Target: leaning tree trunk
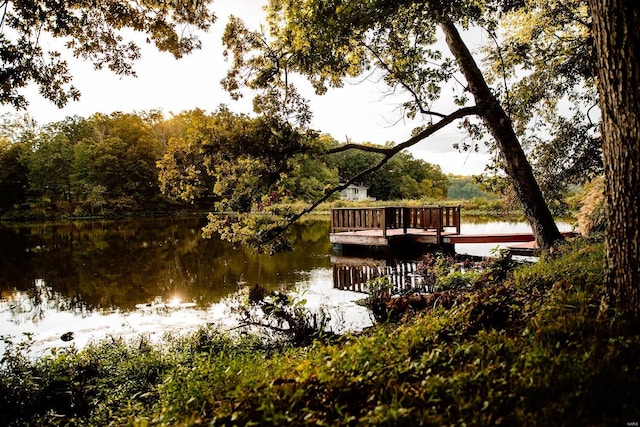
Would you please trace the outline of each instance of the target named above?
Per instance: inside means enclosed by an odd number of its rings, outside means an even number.
[[[556,241],[564,238],[559,231],[532,171],[531,166],[526,157],[513,128],[512,122],[488,86],[474,59],[452,22],[442,22],[441,27],[446,37],[446,41],[468,83],[470,92],[474,95],[475,101],[482,112],[483,118],[500,149],[505,161],[505,171],[513,185],[524,210],[524,214],[531,225],[536,241],[541,248],[551,248]]]
[[[606,283],[607,295],[610,306],[618,311],[622,318],[637,326],[640,321],[640,247],[639,227],[640,199],[640,4],[637,0],[589,0],[593,20],[599,82],[599,92],[602,115],[603,161],[605,172],[605,192],[607,223],[606,228]]]

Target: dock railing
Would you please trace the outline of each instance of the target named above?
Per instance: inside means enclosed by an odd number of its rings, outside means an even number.
[[[387,208],[382,207],[380,208],[332,208],[331,213],[331,233],[340,232],[348,232],[370,230],[382,230],[383,236],[386,236],[387,225],[386,212]]]
[[[365,230],[381,230],[384,238],[387,234],[387,230],[396,229],[402,229],[406,235],[408,229],[436,230],[439,242],[442,231],[446,228],[455,228],[458,235],[460,231],[460,206],[426,206],[424,207],[388,207],[366,208],[331,208],[331,233],[364,231]]]

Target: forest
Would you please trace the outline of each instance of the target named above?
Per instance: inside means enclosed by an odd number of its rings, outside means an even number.
[[[215,166],[225,161],[203,153],[205,149],[215,152],[240,140],[246,127],[260,126],[260,120],[222,110],[210,114],[200,110],[192,110],[166,118],[159,112],[96,114],[88,118],[70,117],[63,121],[40,126],[30,117],[5,117],[0,144],[0,213],[6,218],[21,219],[87,217],[122,215],[146,215],[213,210],[222,197],[242,199],[242,194],[215,192],[214,188],[223,188],[223,171]],[[303,155],[287,160],[283,166],[281,186],[263,189],[265,200],[252,200],[246,208],[253,210],[276,199],[280,202],[311,201],[319,197],[327,186],[336,186],[375,163],[381,155],[352,150],[322,157]],[[381,170],[362,179],[360,183],[369,187],[369,196],[376,200],[399,200],[403,199],[444,200],[447,195],[449,179],[438,166],[414,158],[410,153],[400,153]],[[314,134],[312,143],[321,147],[335,147],[341,144],[329,136]],[[257,152],[264,149],[254,140],[243,142],[246,150],[249,146]],[[227,133],[214,143],[212,135]],[[239,155],[230,149],[224,149],[227,156]]]

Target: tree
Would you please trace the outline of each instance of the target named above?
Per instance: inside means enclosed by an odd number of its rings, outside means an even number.
[[[0,136],[0,212],[4,212],[13,208],[15,204],[18,204],[26,200],[28,187],[28,170],[25,164],[25,159],[28,155],[28,147],[20,143],[12,143]]]
[[[339,183],[337,171],[328,167],[326,162],[313,156],[305,155],[301,155],[293,166],[293,170],[283,179],[282,186],[289,193],[292,200],[299,200],[307,202],[311,202],[321,197],[327,186],[335,186]]]
[[[482,198],[493,199],[498,198],[496,194],[485,191],[479,183],[476,177],[468,176],[457,176],[449,175],[449,183],[450,183],[447,194],[450,199],[457,200],[470,200],[476,198]]]
[[[475,61],[452,22],[446,20],[440,24],[449,47],[459,64],[461,70],[469,85],[469,91],[473,94],[476,103],[480,108],[480,115],[495,140],[504,161],[505,172],[509,178],[522,205],[525,216],[530,223],[537,242],[541,248],[550,248],[557,241],[562,239],[528,161],[511,124],[511,120],[487,84]]]
[[[219,212],[233,212],[237,214],[233,218],[209,215],[209,225],[205,230],[205,236],[217,231],[224,238],[233,242],[253,244],[263,251],[270,251],[276,247],[284,248],[287,242],[280,234],[279,225],[261,222],[250,214],[258,205],[265,206],[289,196],[290,192],[286,185],[291,174],[297,174],[296,170],[304,156],[317,154],[323,142],[314,131],[297,129],[286,121],[274,115],[253,117],[235,114],[223,107],[211,115],[196,111],[187,115],[183,134],[171,138],[165,155],[158,163],[163,191],[175,198],[191,201],[209,194],[215,201],[215,210]],[[261,226],[258,233],[250,233],[244,231],[257,225]],[[267,240],[271,241],[271,245],[261,245]],[[326,178],[332,179],[332,175],[327,173]]]
[[[109,115],[96,114],[87,120],[91,130],[90,136],[75,144],[73,183],[78,194],[85,198],[98,194],[115,210],[129,210],[147,207],[156,202],[160,193],[156,165],[162,154],[163,144],[152,131],[153,126],[145,118],[135,114],[114,113]]]
[[[602,173],[601,144],[599,122],[596,118],[597,100],[596,74],[591,17],[586,0],[559,0],[555,1],[523,0],[500,17],[500,30],[489,31],[496,42],[486,46],[487,79],[491,81],[514,124],[515,131],[531,159],[535,175],[548,202],[556,213],[564,213],[565,206],[563,198],[570,189],[589,181]],[[494,167],[499,168],[503,159],[496,157]]]
[[[64,200],[71,204],[72,194],[72,188],[71,179],[73,163],[75,141],[68,137],[57,125],[53,124],[39,134],[34,142],[33,152],[29,157],[28,161],[30,189],[35,196],[50,198],[51,206],[55,207],[57,201]]]
[[[27,201],[29,194],[29,170],[28,165],[32,150],[32,145],[38,134],[39,127],[36,121],[27,115],[18,116],[4,115],[0,124],[0,210],[11,210],[16,206]]]
[[[430,164],[423,160],[414,158],[410,153],[402,152],[397,154],[377,171],[362,178],[361,183],[369,188],[368,194],[378,200],[420,199],[427,198],[441,199],[446,197],[447,193],[448,179],[442,172],[439,166]],[[327,162],[338,170],[341,182],[346,182],[352,177],[367,170],[372,164],[376,164],[383,158],[382,154],[365,152],[354,149],[349,150],[327,156]],[[379,149],[385,149],[381,145],[376,147]],[[367,144],[371,147],[377,146],[371,144]]]
[[[164,126],[168,131],[166,132],[167,144],[163,157],[158,161],[160,188],[162,193],[174,200],[182,200],[197,205],[208,202],[212,204],[215,198],[211,198],[216,179],[208,173],[205,164],[205,152],[201,148],[209,136],[212,118],[202,110],[194,110],[192,111],[184,112],[169,119]]]
[[[250,212],[263,195],[275,190],[275,186],[293,170],[298,154],[310,150],[317,141],[317,134],[311,132],[301,133],[286,122],[273,117],[253,117],[235,114],[224,107],[211,115],[198,110],[188,113],[183,134],[171,139],[166,154],[158,164],[164,191],[185,200],[192,200],[207,192],[216,196],[218,211]]]
[[[371,165],[379,162],[383,158],[382,154],[353,149],[331,154],[327,156],[327,163],[332,167],[337,169],[340,182],[344,183],[348,181],[354,176],[368,169]],[[370,187],[373,174],[363,179],[362,183]],[[330,146],[335,147],[341,145],[336,142]],[[362,144],[373,147],[373,144]]]
[[[478,116],[495,140],[504,161],[505,170],[517,193],[540,247],[549,248],[561,237],[512,126],[512,121],[485,80],[468,48],[463,41],[456,25],[484,24],[495,12],[490,3],[460,1],[442,2],[331,1],[302,0],[294,1],[272,0],[269,4],[269,37],[247,30],[240,21],[232,18],[225,32],[226,51],[234,57],[233,65],[223,84],[238,97],[243,87],[273,91],[276,86],[287,95],[291,90],[289,74],[298,73],[308,77],[318,93],[322,94],[331,86],[341,86],[346,78],[369,73],[379,73],[392,90],[404,90],[410,98],[403,106],[408,117],[422,115],[428,123],[411,138],[400,144],[382,149],[350,144],[331,150],[335,152],[354,149],[380,153],[383,159],[363,173],[350,178],[350,183],[380,168],[399,152],[427,138],[440,129],[458,120]],[[455,98],[460,108],[448,114],[441,113],[430,107],[440,98],[443,85],[455,78],[458,70],[466,80],[465,88]],[[455,60],[447,59],[435,46],[438,28],[442,31]],[[473,96],[475,103],[469,106],[468,93]]]
[[[140,48],[135,41],[124,40],[134,32],[146,34],[148,44],[153,42],[159,50],[169,52],[177,58],[199,48],[201,44],[197,36],[191,33],[190,28],[207,30],[216,18],[208,9],[211,0],[179,1],[147,0],[143,1],[133,0],[27,1],[5,0],[0,5],[3,31],[0,37],[0,57],[2,64],[0,71],[0,103],[12,105],[18,109],[23,109],[29,103],[19,91],[32,82],[37,85],[42,95],[60,107],[80,96],[79,91],[71,85],[72,77],[67,63],[60,50],[45,51],[43,39],[61,39],[66,49],[75,57],[91,61],[96,69],[107,68],[119,75],[136,75],[132,65],[140,56]]]
[[[607,299],[612,308],[618,310],[620,317],[636,328],[640,319],[640,220],[638,216],[640,209],[640,104],[640,6],[636,0],[589,0],[594,26],[594,37],[597,54],[598,82],[602,118],[603,160],[605,173],[606,223],[606,277]]]

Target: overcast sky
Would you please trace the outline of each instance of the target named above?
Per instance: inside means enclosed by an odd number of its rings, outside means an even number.
[[[79,102],[71,102],[62,110],[39,96],[35,87],[26,92],[30,104],[28,113],[41,124],[57,121],[72,115],[87,117],[97,112],[108,114],[115,111],[128,112],[159,109],[167,115],[197,108],[212,112],[221,104],[227,104],[233,111],[251,113],[251,100],[232,101],[219,84],[229,65],[222,58],[221,36],[230,13],[243,18],[250,28],[258,28],[262,14],[261,7],[263,0],[215,0],[214,6],[218,19],[210,32],[202,35],[203,49],[176,61],[169,53],[161,53],[153,48],[144,48],[142,59],[135,64],[137,77],[119,77],[108,71],[95,71],[91,64],[74,60],[70,61],[75,86],[83,93]],[[340,141],[383,143],[390,141],[400,143],[410,138],[412,129],[420,123],[403,121],[397,107],[402,98],[385,96],[384,88],[367,81],[363,82],[354,80],[340,89],[333,90],[321,97],[314,96],[310,87],[302,87],[303,93],[311,99],[311,106],[314,117],[312,126],[323,133],[328,133]],[[460,153],[452,148],[452,144],[462,142],[466,135],[451,125],[411,149],[414,156],[439,165],[445,173],[468,175],[481,173],[487,161],[487,154]],[[444,98],[450,93],[443,90],[443,112],[453,111],[455,107]],[[472,50],[478,42],[467,41]],[[2,107],[1,112],[10,112],[10,108]]]

